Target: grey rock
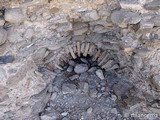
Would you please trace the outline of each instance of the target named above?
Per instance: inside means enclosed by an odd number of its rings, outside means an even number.
[[[22,23],[24,20],[24,16],[23,12],[21,8],[9,8],[11,9],[6,9],[5,11],[4,18],[7,22],[14,23]]]
[[[9,31],[8,34],[8,38],[9,42],[13,42],[14,43],[19,42],[23,40],[21,33],[13,31]]]
[[[71,60],[67,63],[71,66],[75,66],[77,64],[72,60]]]
[[[89,94],[91,98],[96,98],[97,96],[98,91],[95,89],[90,89]]]
[[[93,109],[91,107],[87,109],[87,113],[90,114],[92,113]]]
[[[75,80],[79,78],[79,75],[74,75],[68,78],[71,80]]]
[[[68,114],[68,112],[64,112],[60,114],[63,116],[67,116]]]
[[[6,42],[7,38],[7,31],[2,28],[0,28],[0,45],[4,44]]]
[[[58,116],[57,114],[53,112],[54,113],[51,113],[40,116],[41,120],[57,120]]]
[[[11,55],[8,55],[4,56],[0,56],[0,64],[4,64],[11,63],[14,61],[14,57]]]
[[[46,105],[46,103],[42,101],[38,101],[40,102],[36,102],[32,109],[32,113],[36,115],[37,114],[43,111]]]
[[[58,94],[57,92],[53,92],[51,96],[50,100],[54,101],[56,98]]]
[[[73,66],[69,66],[67,69],[67,72],[72,72],[73,70]]]
[[[140,24],[140,28],[138,29],[142,30],[151,29],[154,27],[154,22],[150,21],[141,21]]]
[[[141,17],[138,13],[136,13],[128,11],[118,10],[120,11],[114,11],[111,15],[111,19],[113,23],[123,28],[127,27],[127,25],[132,24],[137,24],[139,21],[140,23]]]
[[[40,49],[36,51],[33,55],[33,60],[37,63],[41,62],[43,59],[47,50],[46,48],[40,48]]]
[[[113,85],[113,90],[118,97],[120,100],[121,98],[121,97],[127,93],[133,86],[129,83],[125,81],[122,81],[118,82],[118,83]]]
[[[93,10],[91,11],[84,12],[83,16],[82,14],[82,20],[85,22],[98,20],[99,18],[99,16],[96,10]]]
[[[92,72],[91,73],[95,71],[96,71],[97,68],[95,67],[91,67],[88,71],[88,72]]]
[[[88,66],[85,64],[77,64],[74,69],[75,72],[79,74],[79,73],[83,73],[87,71],[88,70]]]
[[[34,30],[30,28],[28,28],[25,32],[23,36],[23,37],[27,39],[31,39],[34,33]]]
[[[89,84],[86,82],[80,82],[79,85],[81,91],[85,93],[88,93],[89,91]]]
[[[145,4],[144,7],[146,10],[159,10],[160,8],[160,1],[158,0],[153,0],[153,1]]]
[[[154,23],[154,26],[160,27],[160,16],[156,16],[152,18],[152,22]]]
[[[75,88],[77,88],[75,84],[64,83],[62,87],[62,92],[63,94],[74,93],[77,89]]]
[[[153,77],[153,81],[152,81],[155,87],[159,90],[160,90],[160,75],[156,75]]]
[[[81,35],[86,32],[88,31],[88,24],[84,23],[77,23],[73,25],[74,35]]]
[[[4,18],[2,17],[0,17],[0,26],[3,26],[5,22]]]
[[[84,58],[80,58],[80,59],[83,63],[88,64],[88,60]]]
[[[88,79],[85,79],[90,75],[86,72],[82,73],[81,72],[79,79],[80,81],[84,81]]]
[[[101,69],[97,69],[99,70],[96,70],[96,74],[102,81],[104,78],[103,71]]]

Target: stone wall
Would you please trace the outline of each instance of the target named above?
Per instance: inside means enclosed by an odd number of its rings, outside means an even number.
[[[32,114],[33,105],[41,98],[41,95],[50,81],[42,78],[42,74],[38,70],[38,64],[42,64],[44,59],[49,53],[53,53],[60,50],[65,46],[70,43],[78,41],[90,41],[103,47],[105,45],[99,43],[108,42],[119,44],[127,55],[135,58],[135,69],[140,71],[148,77],[154,76],[151,83],[153,84],[159,80],[157,75],[160,74],[160,65],[159,61],[160,57],[159,51],[160,39],[160,0],[83,0],[10,0],[0,0],[0,56],[0,62],[0,120],[4,119],[8,120],[12,119],[17,120],[31,120],[39,118]],[[54,75],[50,73],[50,77],[54,79]],[[159,89],[160,85],[159,84],[155,86]],[[159,95],[158,91],[156,94]]]

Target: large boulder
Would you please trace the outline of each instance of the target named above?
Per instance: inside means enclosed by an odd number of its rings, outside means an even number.
[[[21,8],[9,8],[11,9],[7,9],[5,10],[4,19],[8,22],[16,24],[17,23],[22,23],[24,20],[24,16],[23,12]]]

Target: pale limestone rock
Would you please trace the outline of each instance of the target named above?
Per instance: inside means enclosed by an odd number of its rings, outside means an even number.
[[[114,11],[111,15],[111,19],[113,23],[123,28],[127,27],[127,25],[132,24],[137,24],[139,21],[140,23],[141,17],[138,13],[128,11],[120,10],[118,11]]]
[[[17,24],[15,23],[22,23],[24,20],[24,14],[21,8],[9,8],[11,9],[6,9],[5,12],[4,19],[8,22]]]

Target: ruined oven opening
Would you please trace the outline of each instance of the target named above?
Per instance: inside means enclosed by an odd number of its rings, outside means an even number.
[[[102,119],[107,117],[111,118],[118,113],[117,119],[123,117],[122,113],[122,109],[125,105],[124,99],[127,99],[131,96],[127,93],[134,88],[128,81],[129,77],[133,74],[130,69],[125,55],[122,51],[118,51],[109,49],[99,48],[96,44],[88,42],[77,42],[73,44],[70,44],[59,51],[55,54],[50,53],[44,60],[44,64],[39,66],[39,70],[43,75],[44,79],[50,79],[50,82],[44,91],[43,91],[46,95],[37,105],[42,104],[40,109],[33,110],[33,114],[38,114],[42,119],[49,116],[56,119],[64,119],[62,118],[71,119]],[[50,78],[48,73],[54,76],[52,79]],[[36,103],[33,108],[36,108]]]

